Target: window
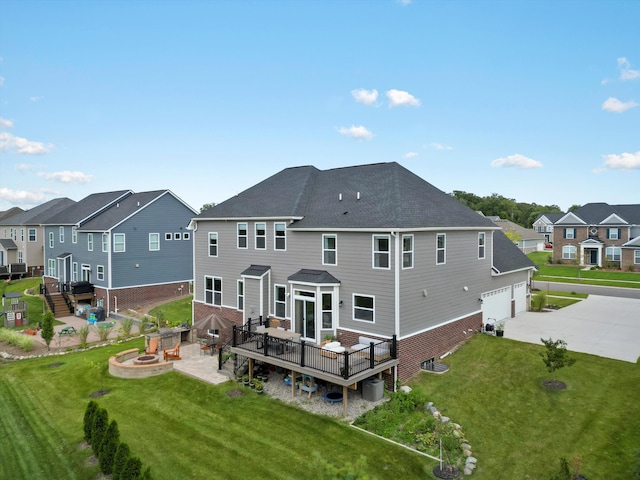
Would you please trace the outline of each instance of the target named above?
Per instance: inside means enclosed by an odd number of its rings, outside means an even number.
[[[125,243],[125,234],[122,233],[118,233],[113,235],[114,243],[113,251],[116,252],[125,252],[126,248]]]
[[[149,250],[152,251],[159,251],[160,249],[160,237],[159,233],[149,233]]]
[[[373,235],[373,268],[386,269],[390,269],[390,240],[388,235]]]
[[[61,226],[59,228],[59,241],[60,243],[64,243],[64,228],[65,227]]]
[[[274,249],[277,250],[282,250],[282,251],[286,250],[286,223],[274,223]]]
[[[334,234],[325,234],[322,236],[323,246],[323,265],[337,265],[337,236]]]
[[[244,283],[242,280],[238,280],[237,283],[237,310],[242,311],[244,310]]]
[[[248,223],[237,223],[237,248],[242,249],[248,248]]]
[[[609,261],[620,261],[621,259],[621,248],[619,247],[607,247],[606,250],[606,259]]]
[[[183,232],[182,236],[183,240],[190,240],[190,232]]]
[[[621,235],[619,234],[621,233],[620,229],[616,228],[609,228],[607,231],[607,238],[612,240],[616,240],[620,239]]]
[[[88,233],[87,236],[87,241],[88,251],[93,251],[94,245],[93,233]]]
[[[180,232],[176,232],[175,234],[174,232],[174,240],[180,240],[182,236]]]
[[[577,259],[576,258],[576,253],[577,249],[576,246],[571,245],[567,245],[562,247],[562,259],[571,260]]]
[[[49,259],[47,263],[48,267],[48,276],[53,277],[57,276],[56,275],[56,260],[54,259]],[[50,234],[53,235],[53,234],[54,233]]]
[[[634,264],[640,264],[640,250],[635,250],[634,253]]]
[[[78,264],[77,262],[73,262],[72,267],[72,281],[77,282],[78,280]]]
[[[106,234],[102,234],[102,252],[108,252],[109,246],[109,235],[105,233]]]
[[[23,252],[22,250],[18,250],[18,263],[23,263]]]
[[[49,232],[49,236],[48,234],[49,239],[48,244],[49,242],[49,248],[54,248],[54,234],[53,232]]]
[[[37,240],[37,231],[35,228],[31,228],[29,229],[28,230],[28,242],[36,242]]]
[[[25,232],[24,228],[22,228],[21,231],[21,242],[24,242]]]
[[[266,223],[255,223],[255,249],[266,249]]]
[[[480,259],[484,259],[485,257],[485,240],[486,240],[485,236],[485,232],[479,232],[478,235],[478,258]]]
[[[217,232],[210,232],[209,235],[209,256],[212,257],[217,257],[218,255],[218,236]]]
[[[281,318],[285,318],[286,312],[286,287],[279,285],[275,285],[274,289],[275,289],[274,295],[275,305],[275,316]]]
[[[333,295],[330,293],[322,293],[322,329],[333,329],[332,315],[333,305],[332,306]]]
[[[442,264],[446,263],[446,234],[437,234],[436,247],[436,251],[437,255],[436,264]]]
[[[171,241],[173,237],[171,233],[165,233],[165,241]]]
[[[214,305],[221,306],[222,302],[222,279],[218,277],[213,277],[205,276],[205,303]]]
[[[411,235],[403,235],[402,238],[402,268],[405,269],[413,268],[413,251],[414,237],[411,233]]]
[[[354,320],[358,320],[370,322],[374,322],[374,297],[362,295],[354,294],[353,297],[353,316]]]
[[[564,231],[564,238],[569,239],[574,239],[575,237],[575,228],[565,228]]]
[[[73,244],[77,244],[78,238],[77,232],[77,228],[76,226],[72,226],[71,230],[72,236],[72,242]]]
[[[97,280],[104,281],[104,266],[102,265],[97,265]]]

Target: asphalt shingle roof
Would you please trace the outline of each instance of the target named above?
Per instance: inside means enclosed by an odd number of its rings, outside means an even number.
[[[640,225],[640,204],[612,205],[602,203],[589,203],[571,212],[589,225],[598,225],[613,214],[617,215],[630,224],[635,225]]]
[[[0,225],[38,225],[46,223],[52,217],[75,204],[77,202],[65,197],[50,200],[40,205],[7,218],[0,221]]]
[[[535,267],[535,264],[525,255],[519,249],[502,231],[495,231],[493,234],[493,267],[500,273],[519,270],[527,268]]]
[[[92,194],[77,202],[59,213],[48,219],[46,225],[73,225],[89,218],[99,212],[112,203],[123,199],[127,196],[133,193],[129,190],[120,190],[122,191],[105,192]]]
[[[310,269],[302,269],[294,274],[288,277],[288,280],[294,282],[310,283],[315,284],[338,284],[341,282],[328,272],[327,271]]]
[[[79,230],[92,231],[105,231],[115,226],[136,212],[161,196],[167,193],[167,190],[154,191],[135,193],[126,197],[110,208],[82,225]]]

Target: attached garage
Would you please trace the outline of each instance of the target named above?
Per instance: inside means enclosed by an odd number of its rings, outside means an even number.
[[[509,286],[481,294],[482,304],[483,324],[492,323],[496,321],[500,321],[511,317],[511,287]]]
[[[526,282],[522,282],[514,285],[514,289],[513,293],[515,309],[514,314],[516,316],[526,312],[527,310],[527,295]]]

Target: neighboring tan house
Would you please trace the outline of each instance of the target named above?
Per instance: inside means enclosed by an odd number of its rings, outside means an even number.
[[[62,197],[53,199],[35,207],[4,218],[0,222],[0,236],[5,239],[11,239],[14,243],[15,254],[9,256],[6,264],[17,263],[24,263],[26,272],[32,276],[39,276],[43,274],[44,258],[44,229],[43,225],[47,220],[75,203],[72,199]],[[1,262],[4,256],[0,247],[0,265],[5,265]]]
[[[168,190],[135,193],[129,190],[92,194],[49,219],[45,227],[45,265],[44,284],[49,294],[66,297],[69,310],[78,313],[78,300],[84,305],[104,308],[107,315],[120,309],[134,308],[142,304],[189,294],[189,287],[193,278],[192,243],[191,233],[187,228],[189,221],[197,212]]]
[[[546,243],[554,244],[554,237],[553,233],[554,229],[554,223],[564,216],[564,213],[546,213],[539,215],[533,223],[533,230],[544,235]]]
[[[522,252],[526,254],[538,251],[543,251],[545,246],[545,237],[541,234],[531,229],[528,229],[517,224],[509,220],[502,219],[499,217],[490,217],[491,221],[500,228],[505,234]]]
[[[640,271],[640,204],[624,205],[610,205],[606,203],[589,203],[571,212],[565,214],[554,224],[555,236],[553,259],[565,263],[577,263],[581,265],[618,268],[625,270]]]
[[[288,168],[193,218],[190,226],[194,232],[194,322],[215,314],[231,319],[243,332],[229,340],[236,353],[347,386],[376,374],[384,374],[387,385],[394,389],[396,378],[403,382],[453,349],[488,322],[502,321],[527,310],[533,263],[488,220],[395,162],[322,170],[309,166]],[[251,341],[257,324],[279,322],[290,331],[274,331],[279,336],[299,337],[301,343],[286,343],[268,357],[268,341]],[[319,346],[328,334],[334,336],[345,351],[325,356]],[[363,356],[355,353],[356,344],[364,344],[369,354]],[[386,355],[372,355],[380,349]]]

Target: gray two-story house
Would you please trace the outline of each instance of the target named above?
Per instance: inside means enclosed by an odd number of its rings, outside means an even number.
[[[192,244],[191,232],[187,228],[189,221],[196,212],[169,190],[163,190],[135,193],[129,190],[92,194],[49,219],[45,227],[45,265],[44,284],[48,292],[71,297],[71,310],[78,311],[73,287],[82,284],[82,301],[88,305],[102,307],[107,314],[147,303],[188,294],[193,275]],[[87,298],[87,284],[92,295]]]
[[[194,321],[215,313],[235,321],[239,327],[252,319],[275,319],[307,345],[317,345],[330,334],[350,352],[353,345],[371,340],[391,343],[393,361],[386,366],[371,363],[372,370],[358,376],[381,372],[404,381],[419,371],[421,365],[440,358],[486,323],[503,320],[527,310],[532,263],[501,233],[499,227],[398,164],[385,163],[324,170],[309,166],[288,168],[195,217],[190,224],[194,235]],[[316,369],[329,371],[327,364]],[[302,361],[310,362],[310,352]],[[353,379],[345,375],[345,385]]]

